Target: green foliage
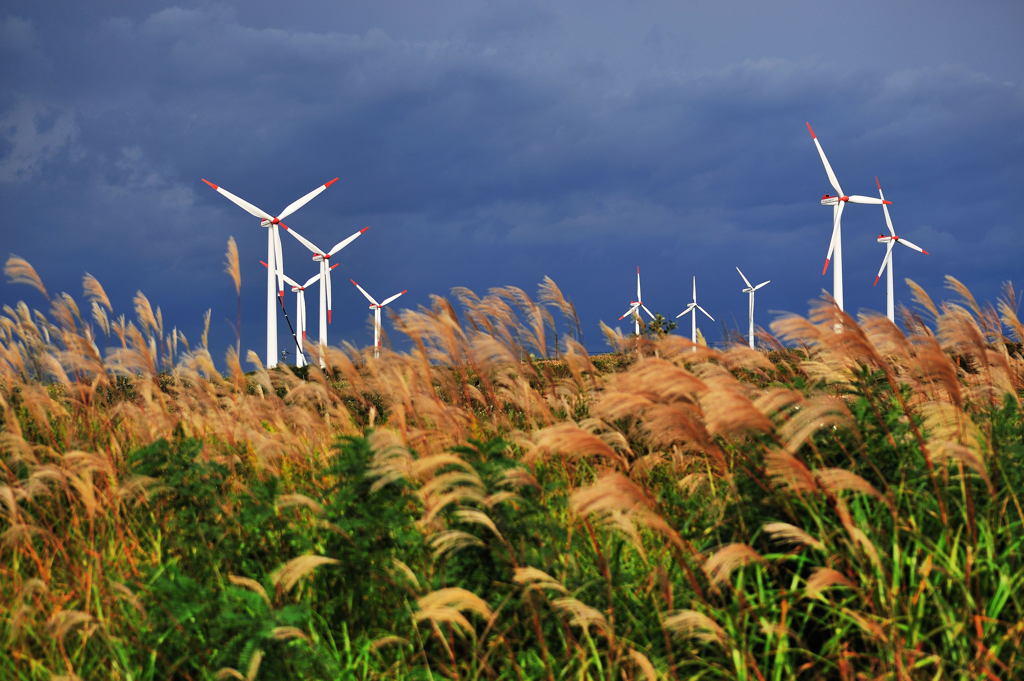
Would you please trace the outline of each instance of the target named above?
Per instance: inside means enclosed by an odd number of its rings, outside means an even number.
[[[669,333],[678,327],[678,323],[673,320],[667,319],[660,313],[656,313],[653,319],[642,328],[642,334],[652,338],[659,338]]]

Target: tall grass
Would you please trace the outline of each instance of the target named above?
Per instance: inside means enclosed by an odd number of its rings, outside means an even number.
[[[676,336],[636,339],[605,331],[616,352],[607,358],[587,355],[573,306],[549,279],[535,300],[518,288],[504,286],[481,297],[466,289],[400,316],[396,328],[410,340],[406,353],[328,347],[325,368],[266,370],[250,352],[248,374],[233,347],[218,372],[204,336],[193,345],[140,292],[132,316],[115,313],[100,283],[86,275],[83,305],[67,294],[50,295],[29,263],[12,257],[5,272],[48,296],[48,311],[5,306],[0,322],[0,677],[18,679],[308,678],[572,679],[1015,678],[1023,675],[1024,512],[1019,497],[1024,477],[1022,328],[1012,288],[996,306],[983,307],[953,278],[949,284],[961,301],[938,304],[914,286],[920,311],[904,310],[904,331],[878,315],[853,320],[826,303],[775,323],[767,354],[740,345],[716,351]]]

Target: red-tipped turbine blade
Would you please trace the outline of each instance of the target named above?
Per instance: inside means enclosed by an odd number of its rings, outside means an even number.
[[[367,231],[370,227],[366,227],[334,245],[328,253],[328,255],[332,256],[347,246],[353,241]]]
[[[407,293],[407,289],[400,292],[391,296],[383,301],[380,305],[383,307],[387,305],[406,293]]]
[[[274,220],[272,216],[256,206],[252,204],[224,189],[204,179],[203,181],[233,203],[252,215],[267,220]]]
[[[283,219],[296,211],[321,193],[338,179],[337,178],[318,187],[290,204],[279,214],[278,218]]]

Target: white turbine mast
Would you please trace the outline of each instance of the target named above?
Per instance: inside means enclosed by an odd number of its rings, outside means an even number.
[[[878,198],[856,195],[845,195],[816,135],[808,121],[807,128],[813,140],[822,161],[829,180],[838,195],[832,196],[826,193],[821,200],[821,205],[833,206],[833,227],[832,234],[822,273],[825,274],[834,255],[833,284],[833,297],[840,310],[844,310],[843,294],[841,232],[841,218],[844,207],[847,202],[877,205],[891,203]]]
[[[898,243],[927,255],[927,251],[903,238],[896,235],[888,209],[888,201],[884,201],[884,195],[879,181],[876,175],[876,184],[878,188],[880,197],[883,201],[882,207],[889,235],[879,234],[877,242],[886,244],[886,251],[873,285],[877,285],[883,271],[886,270],[887,282],[886,312],[889,320],[894,322],[894,295],[893,272],[893,260],[892,253],[894,245]]]
[[[676,319],[692,312],[691,323],[691,340],[694,346],[692,351],[696,352],[697,338],[696,309],[707,316],[711,321],[715,321],[713,317],[702,307],[697,303],[696,284],[696,279],[694,275],[693,279],[692,296],[692,300],[683,311],[676,315]]]
[[[368,230],[368,226],[360,230],[334,245],[331,249],[327,250],[322,249],[290,228],[288,232],[313,253],[312,260],[320,263],[321,280],[319,306],[319,330],[318,343],[321,347],[321,354],[328,344],[327,326],[332,320],[332,289],[330,273],[332,268],[328,265],[328,260]],[[321,366],[325,364],[321,358]]]
[[[640,336],[640,319],[639,310],[641,309],[648,314],[652,321],[655,317],[642,301],[640,278],[640,269],[637,265],[636,272],[636,300],[630,302],[631,307],[622,315],[617,319],[621,320],[630,316],[634,317],[635,327],[635,335]]]
[[[278,298],[283,296],[284,281],[278,274],[283,268],[283,259],[278,224],[286,230],[290,229],[280,221],[289,216],[321,193],[328,187],[337,181],[336,177],[286,206],[277,216],[273,216],[204,178],[202,181],[232,202],[253,216],[260,218],[260,227],[268,227],[267,238],[267,308],[266,367],[274,367],[278,364],[277,349],[277,315],[275,307],[275,279]]]
[[[364,289],[354,280],[350,278],[350,281],[362,294],[370,303],[369,307],[374,313],[374,356],[378,358],[381,345],[381,312],[384,307],[406,293],[407,289],[393,295],[379,303]]]
[[[755,286],[749,281],[738,267],[735,267],[746,285],[742,292],[748,294],[748,317],[749,325],[748,336],[750,348],[755,348],[754,323],[754,306],[755,292],[769,283],[772,280],[767,280]]]

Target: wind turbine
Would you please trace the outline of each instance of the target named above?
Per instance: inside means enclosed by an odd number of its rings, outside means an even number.
[[[894,305],[892,251],[895,243],[899,243],[927,255],[927,251],[901,237],[897,236],[894,230],[886,201],[882,206],[889,235],[879,234],[877,241],[881,243],[886,243],[886,252],[880,268],[873,285],[877,285],[883,270],[886,270],[887,278],[887,300],[886,304],[887,316],[890,321],[894,321]],[[884,199],[884,195],[879,180],[875,177],[880,197]]]
[[[350,279],[351,283],[357,288],[370,303],[369,308],[374,311],[374,356],[379,358],[379,350],[381,346],[381,309],[407,292],[407,289],[393,295],[379,303],[354,280]]]
[[[277,274],[287,283],[291,286],[291,290],[296,293],[296,327],[295,331],[296,351],[296,366],[301,367],[307,364],[304,352],[304,341],[306,337],[307,318],[304,291],[322,278],[320,273],[316,274],[301,285],[296,281],[286,275],[279,269]],[[268,266],[266,262],[260,261],[264,268]],[[340,264],[334,264],[331,269],[337,268]]]
[[[642,301],[640,278],[640,269],[638,265],[636,271],[637,279],[636,300],[631,302],[631,307],[622,315],[617,319],[621,320],[629,316],[634,315],[635,329],[635,335],[640,336],[640,318],[638,310],[642,308],[650,317],[653,321],[655,317],[645,305]]]
[[[204,178],[202,181],[250,214],[261,219],[260,226],[268,228],[267,237],[267,310],[266,364],[268,368],[278,364],[277,349],[277,318],[274,299],[275,279],[277,284],[277,295],[283,299],[283,279],[277,274],[283,267],[281,243],[277,226],[289,229],[281,220],[289,216],[321,193],[328,187],[337,181],[337,177],[322,185],[288,205],[275,217]]]
[[[365,227],[343,240],[335,244],[331,249],[326,251],[321,249],[310,241],[293,230],[288,230],[290,234],[310,250],[313,254],[312,260],[320,263],[321,284],[320,288],[319,309],[320,316],[319,323],[319,334],[318,343],[325,348],[328,342],[327,325],[331,322],[332,310],[332,290],[330,272],[332,268],[328,266],[328,260],[369,229],[369,227]]]
[[[749,330],[748,336],[750,349],[755,347],[754,332],[754,305],[755,291],[770,283],[770,280],[767,280],[754,287],[737,266],[736,269],[748,287],[741,291],[748,294],[748,308]]]
[[[824,275],[834,254],[835,265],[833,271],[833,296],[840,310],[844,309],[842,273],[841,230],[841,216],[846,202],[866,204],[891,204],[891,202],[871,197],[856,195],[845,195],[816,135],[808,121],[806,124],[823,164],[830,183],[837,193],[837,197],[826,194],[821,198],[821,205],[833,206],[833,230],[822,273]]]
[[[702,307],[697,303],[696,284],[696,280],[694,275],[692,293],[693,297],[692,302],[688,304],[686,308],[675,317],[679,318],[689,313],[692,313],[691,341],[696,346],[697,342],[697,335],[696,314],[695,310],[699,310],[714,322],[716,320]],[[692,349],[696,352],[696,347]]]

